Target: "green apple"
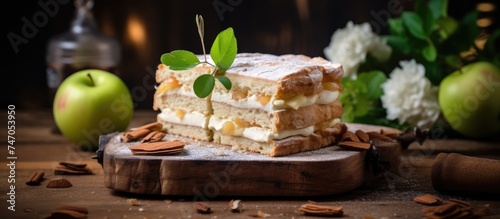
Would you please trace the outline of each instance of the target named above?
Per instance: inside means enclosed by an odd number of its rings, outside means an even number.
[[[128,126],[131,120],[133,112],[133,102],[129,90],[124,82],[116,75],[106,71],[94,69],[89,69],[76,72],[65,79],[60,85],[56,93],[53,104],[53,115],[57,126],[63,135],[78,146],[79,149],[86,151],[95,151],[98,146],[99,136],[117,131],[124,131]]]
[[[451,127],[451,128],[466,137],[477,138],[485,138],[492,137],[500,134],[500,69],[492,63],[482,61],[478,61],[467,65],[447,76],[443,79],[439,87],[439,103],[444,117]]]

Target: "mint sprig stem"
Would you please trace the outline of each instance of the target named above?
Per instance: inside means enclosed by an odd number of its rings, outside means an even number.
[[[161,56],[161,62],[166,65],[172,70],[187,70],[201,64],[207,64],[214,67],[213,71],[209,74],[205,74],[200,76],[194,81],[193,90],[197,97],[202,98],[208,97],[212,92],[215,86],[215,78],[228,90],[231,90],[232,85],[231,81],[225,75],[226,70],[230,68],[236,57],[237,51],[237,42],[232,28],[230,27],[219,33],[216,38],[211,47],[210,54],[214,64],[208,62],[207,60],[204,42],[204,21],[202,15],[196,15],[196,22],[203,50],[204,61],[200,61],[194,53],[186,50],[175,50],[169,53],[166,53]]]

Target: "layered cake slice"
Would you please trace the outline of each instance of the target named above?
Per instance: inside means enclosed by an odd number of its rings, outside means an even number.
[[[167,132],[193,138],[232,146],[236,150],[256,152],[271,156],[281,156],[316,149],[335,144],[340,138],[347,128],[339,119],[344,110],[337,99],[343,87],[339,84],[343,74],[342,65],[332,63],[320,57],[312,58],[301,55],[284,55],[280,56],[256,53],[239,53],[231,68],[227,70],[226,75],[232,82],[232,87],[229,91],[221,84],[217,82],[210,98],[200,99],[194,94],[192,84],[198,75],[210,73],[212,69],[209,65],[199,65],[187,71],[173,71],[163,64],[159,65],[156,76],[159,85],[155,94],[154,109],[159,110],[158,120]]]

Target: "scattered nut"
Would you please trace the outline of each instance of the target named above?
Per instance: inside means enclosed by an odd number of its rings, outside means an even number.
[[[464,201],[456,199],[451,199],[443,200],[438,197],[428,194],[415,197],[414,200],[417,203],[429,205],[436,205],[422,209],[423,214],[425,218],[441,219],[442,218],[478,218],[489,215],[490,213],[489,205],[485,205],[478,208],[473,208],[469,202]]]
[[[369,143],[370,139],[369,135],[363,131],[362,130],[359,130],[355,131],[355,133],[358,138],[361,142]]]
[[[443,204],[443,200],[433,195],[429,194],[425,194],[425,195],[418,196],[413,199],[414,202],[427,205],[432,205]]]
[[[299,209],[302,213],[306,215],[323,216],[342,216],[343,214],[343,208],[342,206],[338,206],[320,205],[314,202],[308,202],[300,207]]]
[[[232,212],[237,213],[239,213],[241,211],[239,207],[239,202],[240,204],[241,200],[231,200],[229,203],[229,208],[230,208]]]
[[[139,201],[137,199],[133,198],[129,199],[127,199],[127,203],[131,205],[131,206],[135,206],[139,205]]]
[[[61,162],[59,162],[59,166],[57,166],[54,170],[54,174],[57,175],[78,175],[91,174],[92,170],[91,169],[87,167],[87,164],[81,163]]]
[[[195,202],[194,204],[193,202],[193,207],[195,208],[198,213],[205,214],[211,213],[211,208],[209,207],[207,203],[203,202]]]
[[[72,186],[72,185],[67,179],[63,178],[54,178],[49,181],[46,187],[49,188],[67,188]]]
[[[248,213],[248,216],[252,217],[263,218],[267,218],[271,216],[271,215],[260,210],[256,211],[255,213],[255,211]]]
[[[343,136],[342,139],[344,141],[353,141],[358,142],[360,141],[357,135],[355,134],[351,131],[346,131]]]
[[[52,212],[51,216],[50,216],[45,219],[63,219],[61,218],[70,219],[82,219],[87,218],[88,213],[89,213],[87,208],[83,207],[66,205],[64,205],[57,208]]]
[[[338,146],[349,149],[358,150],[368,150],[370,147],[370,143],[366,143],[357,141],[343,141],[338,143]]]

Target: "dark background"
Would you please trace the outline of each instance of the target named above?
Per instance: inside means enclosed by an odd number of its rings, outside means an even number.
[[[382,34],[387,33],[387,16],[396,17],[400,15],[388,13],[390,4],[400,5],[404,10],[412,9],[414,1],[406,0],[397,1],[367,0],[334,1],[326,0],[269,0],[265,1],[245,0],[188,0],[162,1],[144,0],[140,1],[126,0],[94,1],[93,13],[102,32],[117,39],[121,46],[122,60],[117,73],[129,86],[137,108],[151,109],[154,90],[154,82],[150,76],[155,70],[162,54],[177,49],[185,49],[198,53],[202,53],[194,15],[199,14],[205,18],[205,37],[207,52],[217,33],[228,27],[233,27],[238,41],[238,52],[254,52],[278,54],[290,53],[324,57],[323,50],[330,42],[331,36],[336,29],[344,27],[350,19],[355,23],[372,22],[375,32]],[[56,14],[50,17],[46,25],[38,28],[35,36],[28,39],[28,43],[20,45],[16,54],[7,37],[7,33],[21,34],[24,17],[32,21],[34,14],[44,11],[37,1],[19,1],[9,0],[3,2],[2,15],[3,19],[2,58],[7,67],[2,75],[2,101],[5,105],[15,104],[17,109],[39,110],[51,108],[46,82],[45,63],[46,44],[51,37],[68,29],[75,12],[73,1],[39,0],[43,2],[52,1],[58,3],[59,8]],[[474,8],[478,1],[462,0],[450,0],[449,14],[458,18]],[[139,21],[145,33],[144,39],[138,43],[131,40],[128,26],[132,20]],[[213,6],[219,2],[219,11]],[[490,28],[499,28],[497,22]],[[493,13],[497,21],[498,13]]]

